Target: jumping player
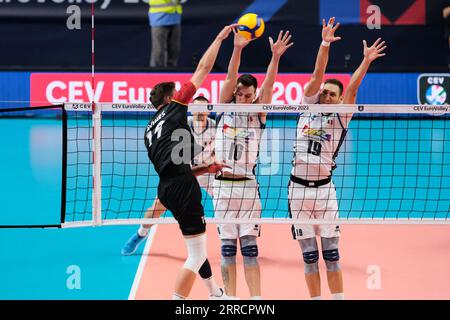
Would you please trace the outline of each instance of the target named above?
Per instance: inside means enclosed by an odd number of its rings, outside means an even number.
[[[330,220],[338,218],[338,206],[335,187],[331,178],[332,172],[336,166],[335,162],[339,149],[343,143],[352,114],[334,113],[336,114],[321,113],[304,115],[300,117],[297,127],[297,137],[294,149],[295,153],[289,186],[289,206],[291,217],[298,219],[321,219]],[[319,251],[316,236],[321,236],[322,255],[326,265],[328,285],[334,300],[344,299],[343,280],[342,273],[339,263],[340,257],[338,247],[340,232],[339,226],[333,225],[292,225],[292,231],[294,239],[298,240],[303,254],[305,277],[311,299],[321,299],[320,278],[318,265]],[[385,44],[379,38],[372,47],[368,48],[364,40],[364,60],[352,76],[345,95],[343,95],[343,85],[338,79],[327,79],[321,89],[327,63],[330,43],[341,39],[333,35],[339,25],[334,26],[334,18],[330,18],[327,26],[323,19],[322,37],[323,41],[319,50],[315,69],[310,81],[305,88],[303,103],[308,104],[339,104],[343,102],[347,104],[355,104],[357,91],[372,61],[384,55]]]
[[[158,197],[162,204],[171,211],[179,225],[187,247],[188,256],[184,265],[180,271],[176,280],[173,299],[186,299],[191,291],[197,273],[201,274],[203,278],[209,278],[212,274],[207,257],[207,251],[204,212],[201,202],[201,192],[199,184],[195,176],[207,173],[216,173],[222,170],[224,166],[215,163],[210,165],[200,165],[191,169],[190,163],[197,154],[201,152],[201,147],[197,145],[187,122],[187,105],[213,67],[222,43],[229,36],[235,25],[224,27],[205,53],[191,78],[178,92],[174,93],[174,82],[160,83],[153,88],[150,98],[153,105],[157,108],[157,112],[149,123],[145,133],[145,142],[150,160],[153,164],[160,178],[158,189]]]
[[[231,167],[223,169],[223,174],[216,176],[213,199],[216,218],[259,218],[261,214],[261,205],[259,196],[258,185],[255,174],[260,141],[266,122],[266,114],[235,112],[223,114],[218,124],[216,138],[216,159]],[[280,59],[287,49],[293,45],[290,41],[291,37],[288,32],[280,32],[276,42],[269,38],[272,55],[265,79],[257,97],[257,79],[251,75],[245,74],[238,77],[238,72],[242,50],[249,42],[235,31],[234,42],[234,48],[228,69],[228,73],[220,94],[219,103],[236,103],[240,104],[263,103],[271,103],[274,83],[277,73]],[[257,238],[260,232],[260,226],[252,224],[223,224],[218,226],[222,256],[221,267],[224,284],[227,296],[236,297],[236,262],[237,244],[238,238],[240,243],[240,250],[244,260],[245,277],[252,299],[261,299],[260,270],[258,260]]]

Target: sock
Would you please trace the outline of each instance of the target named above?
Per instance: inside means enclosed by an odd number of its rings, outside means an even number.
[[[322,300],[321,297],[322,296],[314,296],[316,297],[311,297],[311,300]]]
[[[149,229],[147,228],[145,228],[141,225],[138,230],[138,234],[140,237],[144,237],[147,236],[147,235],[149,231]]]
[[[344,300],[344,293],[337,293],[330,295],[332,296],[332,300]]]
[[[179,294],[175,293],[173,293],[172,300],[186,300],[186,297],[183,296]]]
[[[250,297],[250,300],[262,300],[262,297],[260,296],[254,296]]]
[[[217,296],[217,297],[222,296],[223,293],[222,292],[216,283],[212,275],[210,278],[206,279],[202,279],[210,294],[210,295]]]

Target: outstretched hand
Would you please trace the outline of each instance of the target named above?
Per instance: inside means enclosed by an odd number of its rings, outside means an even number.
[[[287,31],[283,35],[283,31],[280,31],[277,41],[274,44],[274,40],[270,37],[269,36],[269,41],[271,48],[272,53],[274,56],[278,56],[278,57],[284,54],[287,49],[294,45],[294,42],[290,43],[290,41],[292,37],[289,33],[289,31]]]
[[[335,31],[339,28],[340,24],[341,23],[337,23],[334,27],[335,17],[333,17],[329,19],[328,24],[326,24],[326,20],[324,18],[322,21],[322,26],[323,24],[322,31],[322,40],[326,42],[333,43],[333,42],[341,40],[341,37],[334,37]]]
[[[235,28],[239,25],[237,24],[231,24],[233,25],[228,25],[223,28],[217,36],[216,39],[221,40],[225,40],[233,30]]]
[[[254,39],[248,39],[243,36],[238,32],[237,28],[233,28],[234,38],[234,47],[242,49],[243,48],[249,44]]]
[[[382,52],[388,47],[385,45],[385,41],[381,42],[382,38],[378,38],[374,44],[370,47],[368,47],[366,40],[363,40],[364,52],[364,58],[371,62],[375,60],[380,57],[382,57],[386,55],[387,54]]]

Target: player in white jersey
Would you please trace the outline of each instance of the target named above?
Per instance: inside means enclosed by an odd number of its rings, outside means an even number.
[[[258,185],[255,174],[260,141],[266,121],[266,114],[232,112],[224,114],[218,122],[216,138],[216,158],[218,162],[222,162],[232,168],[223,170],[223,174],[216,177],[214,185],[214,195],[213,199],[216,218],[261,218],[261,205],[259,195]],[[260,232],[260,226],[253,224],[220,224],[218,228],[221,245],[222,258],[221,265],[223,279],[226,292],[228,296],[236,296],[236,264],[237,242],[239,240],[244,263],[245,276],[250,293],[252,299],[261,299],[260,271],[257,258],[258,254],[257,239]],[[286,50],[291,46],[289,32],[280,32],[276,42],[269,38],[272,54],[272,58],[258,97],[256,96],[257,84],[256,78],[250,75],[243,75],[238,78],[238,73],[242,49],[249,43],[235,31],[234,48],[228,69],[228,73],[220,94],[220,103],[228,103],[249,104],[257,102],[262,103],[271,103],[274,83],[278,70],[279,60]]]
[[[214,120],[208,118],[208,113],[199,113],[194,114],[188,118],[188,124],[190,127],[197,144],[203,146],[203,151],[195,157],[191,166],[194,168],[200,165],[214,163],[214,145],[216,129],[216,125]],[[131,255],[136,251],[140,244],[144,242],[147,238],[152,225],[141,225],[138,230],[129,239],[122,249],[122,255]],[[208,272],[205,277],[199,272],[209,291],[211,299],[227,299],[228,297],[215,284],[215,282]],[[166,212],[166,207],[156,198],[151,207],[147,209],[144,218],[158,218]],[[200,186],[212,197],[212,187],[214,179],[214,175],[208,173],[197,177]],[[193,103],[210,103],[204,96],[199,96],[193,99]]]
[[[191,164],[193,168],[199,165],[211,163],[215,163],[215,146],[216,124],[215,120],[209,118],[207,112],[200,112],[192,114],[193,116],[188,117],[188,124],[193,134],[197,144],[201,145],[203,147],[203,151],[195,157]],[[198,176],[197,179],[201,187],[212,197],[213,195],[214,174],[204,174],[204,175]],[[208,99],[202,96],[200,96],[194,99],[193,103],[209,103]]]
[[[289,209],[292,218],[305,220],[312,219],[319,219],[332,220],[338,218],[338,205],[335,186],[331,178],[332,172],[336,166],[335,161],[340,147],[343,143],[352,114],[321,114],[305,114],[300,117],[297,128],[297,139],[294,147],[295,153],[289,186]],[[339,226],[333,225],[292,225],[293,236],[300,244],[305,264],[305,277],[311,299],[321,299],[319,267],[318,269],[319,252],[316,236],[321,236],[322,255],[327,268],[327,280],[333,299],[344,299],[342,272],[339,263],[339,258],[338,242],[340,234]],[[353,74],[344,96],[343,85],[338,79],[327,79],[321,89],[327,63],[330,43],[340,40],[333,35],[339,25],[334,26],[334,18],[330,18],[327,26],[323,20],[322,41],[317,58],[315,70],[310,81],[305,88],[303,103],[308,104],[337,104],[341,103],[352,104],[356,103],[356,95],[359,87],[372,61],[384,55],[385,44],[379,38],[372,47],[368,48],[364,40],[364,59],[361,65]]]

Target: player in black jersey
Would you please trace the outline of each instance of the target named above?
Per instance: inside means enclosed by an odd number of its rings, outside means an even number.
[[[163,205],[170,210],[177,221],[184,237],[188,252],[188,257],[176,280],[173,299],[185,299],[189,294],[193,285],[197,271],[204,278],[212,274],[207,257],[207,253],[204,212],[201,202],[201,192],[199,184],[195,176],[207,173],[215,173],[221,171],[224,165],[218,164],[204,165],[198,166],[191,170],[190,162],[203,148],[197,145],[187,122],[187,105],[212,69],[222,43],[229,36],[235,24],[224,28],[219,34],[203,56],[189,82],[185,83],[179,91],[175,93],[175,84],[171,82],[160,83],[154,87],[150,95],[150,101],[157,108],[157,112],[147,126],[145,134],[145,143],[148,151],[148,155],[160,178],[158,189],[158,197]]]

